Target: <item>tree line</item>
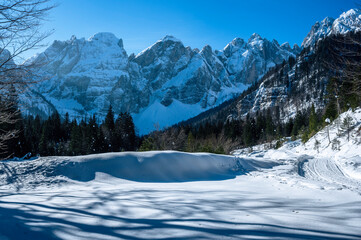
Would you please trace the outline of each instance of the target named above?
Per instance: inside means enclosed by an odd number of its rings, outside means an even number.
[[[89,119],[78,120],[69,118],[69,114],[62,116],[57,112],[53,113],[48,119],[43,120],[38,116],[29,116],[23,117],[19,111],[14,107],[12,111],[16,112],[16,119],[10,124],[2,125],[0,129],[13,129],[18,132],[17,136],[9,139],[6,143],[7,148],[5,152],[1,154],[0,158],[22,157],[27,154],[33,156],[39,155],[44,156],[56,156],[68,155],[73,156],[108,152],[131,151],[137,150],[140,139],[136,136],[134,123],[131,115],[127,112],[120,113],[116,118],[111,105],[103,122],[99,122],[95,114]]]

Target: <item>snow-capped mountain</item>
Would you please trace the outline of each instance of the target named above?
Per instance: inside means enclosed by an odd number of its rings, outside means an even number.
[[[185,120],[221,103],[244,90],[247,85],[254,82],[270,68],[297,54],[301,50],[296,46],[292,49],[287,42],[281,46],[274,39],[272,42],[262,38],[257,34],[252,35],[248,42],[238,38],[229,43],[222,51],[214,51],[208,44],[201,51],[184,46],[182,42],[174,37],[168,35],[137,55],[128,56],[124,49],[122,41],[110,33],[98,33],[88,39],[72,37],[69,41],[55,41],[47,50],[28,61],[41,65],[40,71],[46,80],[41,81],[33,90],[40,100],[36,102],[37,110],[32,103],[30,113],[36,113],[43,112],[43,116],[56,109],[62,114],[69,113],[71,117],[83,118],[96,112],[100,118],[104,116],[110,103],[117,114],[126,110],[132,113],[140,133],[146,133],[154,129],[154,125],[161,128]]]
[[[300,51],[300,49],[296,44],[293,49],[290,47],[289,43],[285,43],[280,46],[275,39],[271,42],[254,33],[246,43],[243,39],[237,38],[235,39],[225,47],[223,51],[217,53],[218,56],[222,61],[227,69],[231,79],[235,82],[239,82],[252,83],[261,77],[269,68],[274,66],[289,58],[291,56],[295,57]]]
[[[322,108],[326,102],[324,96],[328,79],[333,76],[334,72],[325,67],[325,63],[332,61],[328,52],[324,50],[342,41],[333,40],[327,37],[332,36],[343,35],[350,32],[357,33],[361,31],[361,11],[356,9],[352,9],[342,14],[338,19],[334,19],[327,17],[320,23],[316,23],[304,40],[302,45],[305,49],[298,57],[295,63],[288,62],[287,64],[279,66],[279,68],[274,71],[269,72],[259,83],[257,88],[248,94],[238,102],[237,107],[238,116],[242,116],[248,113],[254,113],[260,110],[265,110],[271,108],[279,108],[281,118],[286,119],[295,116],[297,110],[306,110],[313,104],[318,108]],[[316,46],[315,43],[328,38],[330,42],[322,42],[327,47]],[[355,51],[360,50],[356,45]],[[306,49],[310,46],[310,50]],[[357,40],[354,44],[357,45]]]
[[[356,32],[361,30],[361,11],[358,9],[352,9],[348,11],[341,14],[339,18],[335,19],[329,17],[325,18],[322,22],[318,22],[313,26],[312,26],[311,30],[302,43],[302,47],[305,48],[314,46],[317,42],[327,36],[334,34],[345,34],[350,31]]]
[[[356,39],[352,47],[353,51],[359,52],[361,50],[359,44],[361,24],[361,11],[357,10],[352,10],[343,13],[338,19],[326,18],[320,23],[316,23],[304,40],[302,46],[303,50],[296,58],[279,65],[267,72],[259,81],[246,91],[239,97],[229,102],[220,108],[214,109],[186,122],[196,125],[207,121],[211,119],[216,119],[220,121],[228,119],[243,118],[248,114],[255,116],[259,110],[261,112],[270,109],[284,121],[294,117],[298,111],[306,111],[314,104],[317,109],[322,109],[326,104],[325,100],[326,88],[329,79],[335,74],[334,70],[328,68],[335,65],[329,50],[333,48],[338,44],[342,44],[342,35],[348,33]]]

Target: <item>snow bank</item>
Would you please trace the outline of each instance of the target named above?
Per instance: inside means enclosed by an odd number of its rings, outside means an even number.
[[[179,152],[167,151],[164,152],[158,151],[152,152],[139,152],[111,153],[85,156],[72,158],[68,160],[67,164],[58,167],[58,171],[69,178],[80,181],[89,181],[95,179],[95,172],[102,172],[118,178],[142,182],[165,182],[182,181],[205,180],[216,180],[234,178],[239,172],[238,162],[236,158],[228,156],[209,154],[192,154]]]
[[[22,161],[8,161],[0,163],[0,185],[13,185],[17,188],[29,187],[33,186],[58,184],[66,182],[77,181],[85,182],[97,180],[97,176],[104,176],[104,173],[111,178],[121,179],[142,182],[178,182],[197,181],[222,180],[234,178],[238,175],[247,173],[262,168],[270,168],[276,164],[272,162],[257,161],[250,159],[243,159],[232,156],[210,154],[206,153],[187,153],[172,151],[153,151],[151,152],[134,152],[112,153],[73,157],[45,157],[34,160]]]

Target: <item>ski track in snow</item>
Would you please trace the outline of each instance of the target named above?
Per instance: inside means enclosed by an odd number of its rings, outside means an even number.
[[[326,183],[332,186],[339,186],[338,189],[347,188],[351,190],[355,191],[361,194],[361,182],[351,178],[342,170],[342,167],[337,164],[333,159],[325,158],[314,158],[310,159],[303,165],[304,175],[306,178],[321,182]]]

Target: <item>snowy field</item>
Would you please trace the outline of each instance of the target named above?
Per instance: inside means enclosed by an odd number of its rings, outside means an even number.
[[[279,150],[260,150],[248,154],[241,150],[235,152],[233,156],[206,154],[193,154],[169,151],[159,152],[127,153],[114,153],[76,157],[53,157],[30,160],[0,162],[0,239],[196,239],[361,239],[361,146],[358,142],[361,119],[361,111],[344,113],[340,120],[348,114],[353,118],[353,126],[349,142],[346,133],[337,131],[338,123],[333,123],[329,130],[331,140],[339,135],[338,150],[333,150],[328,138],[327,129],[323,130],[304,145],[297,141],[285,143]],[[319,143],[315,149],[316,138]]]

